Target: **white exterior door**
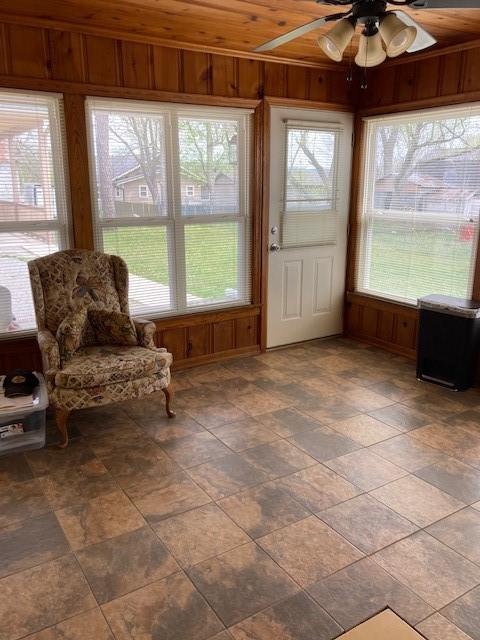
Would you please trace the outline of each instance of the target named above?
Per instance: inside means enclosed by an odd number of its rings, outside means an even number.
[[[353,116],[345,113],[309,109],[271,108],[269,241],[268,323],[267,334],[267,346],[272,347],[337,334],[342,330],[351,162]]]

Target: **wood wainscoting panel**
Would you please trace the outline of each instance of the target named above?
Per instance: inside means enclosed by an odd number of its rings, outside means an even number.
[[[155,343],[157,347],[164,347],[173,354],[174,360],[173,369],[181,369],[199,364],[237,356],[256,353],[260,351],[258,326],[260,317],[260,304],[247,307],[173,317],[156,320],[157,331],[155,335]],[[35,336],[27,338],[0,340],[0,375],[15,368],[42,371],[41,357]]]
[[[213,352],[220,352],[232,350],[235,348],[235,320],[226,320],[214,323],[213,324]]]
[[[378,346],[413,359],[416,355],[416,347],[418,324],[418,310],[413,307],[380,300],[362,294],[348,293],[347,298],[345,320],[345,332],[347,336]]]
[[[212,351],[211,343],[212,341],[211,335],[212,331],[212,326],[209,322],[209,324],[196,325],[187,329],[187,357],[192,358],[209,355]]]
[[[188,348],[187,343],[187,330],[183,326],[178,328],[171,328],[165,329],[158,333],[156,342],[158,346],[165,347],[173,356],[175,361],[181,361],[187,359],[187,352]]]
[[[247,347],[252,347],[258,344],[258,316],[249,316],[251,317],[238,318],[235,322],[235,346],[240,349]]]
[[[215,311],[161,319],[154,321],[157,327],[156,340],[157,346],[166,348],[174,355],[174,368],[182,368],[205,362],[210,362],[220,359],[251,353],[255,353],[260,350],[258,325],[261,311],[261,305]]]

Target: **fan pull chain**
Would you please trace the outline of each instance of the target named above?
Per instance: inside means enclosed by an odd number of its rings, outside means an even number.
[[[368,56],[369,40],[367,37],[366,47],[365,64],[363,72],[363,78],[361,84],[361,89],[365,91],[368,87],[368,79],[367,70]]]
[[[354,56],[353,47],[350,41],[349,48],[349,64],[347,74],[347,83],[352,83],[353,81],[353,58]]]

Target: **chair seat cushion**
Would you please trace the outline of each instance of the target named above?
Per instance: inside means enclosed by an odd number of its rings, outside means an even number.
[[[55,378],[55,385],[60,387],[74,389],[87,388],[117,383],[153,375],[170,366],[172,361],[172,355],[164,350],[153,350],[142,347],[138,347],[114,345],[98,345],[79,349],[63,369],[57,372]]]

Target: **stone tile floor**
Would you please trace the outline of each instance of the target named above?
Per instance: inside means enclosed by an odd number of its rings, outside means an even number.
[[[480,389],[459,395],[416,381],[413,365],[402,358],[343,339],[331,339],[175,373],[177,419],[164,418],[163,395],[73,414],[71,444],[65,451],[51,448],[0,459],[0,640],[214,640],[329,640],[388,606],[430,640],[480,640]]]

